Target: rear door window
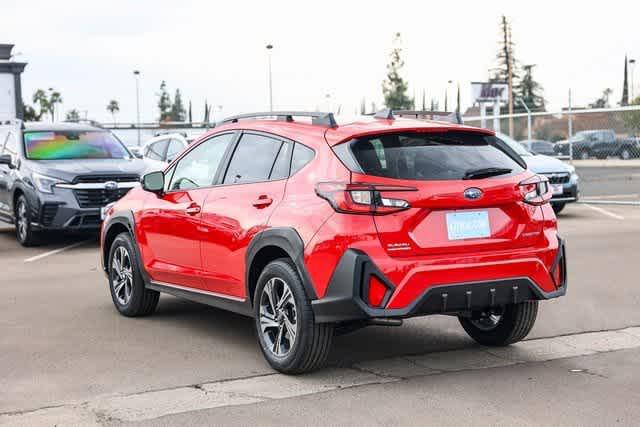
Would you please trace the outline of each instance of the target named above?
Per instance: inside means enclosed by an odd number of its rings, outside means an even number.
[[[227,170],[224,180],[224,184],[235,184],[268,181],[277,156],[283,143],[279,140],[261,135],[249,133],[244,133],[241,138],[236,148]]]
[[[496,137],[464,132],[447,132],[443,133],[404,133],[380,135],[357,139],[351,142],[350,148],[359,166],[365,174],[407,180],[458,180],[463,178],[468,172],[485,168],[498,168],[511,169],[511,173],[519,173],[524,170],[519,164],[496,144]]]

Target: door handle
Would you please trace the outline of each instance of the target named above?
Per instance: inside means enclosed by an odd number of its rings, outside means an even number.
[[[200,213],[201,212],[201,208],[199,205],[195,204],[192,204],[185,209],[186,214],[191,215],[195,215]]]
[[[263,208],[267,207],[273,203],[273,199],[266,195],[262,195],[252,202],[252,205],[257,208]]]

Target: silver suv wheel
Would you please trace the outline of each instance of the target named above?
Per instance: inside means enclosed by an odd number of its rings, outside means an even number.
[[[133,283],[133,275],[131,257],[127,249],[123,246],[119,246],[114,253],[111,264],[112,286],[118,303],[124,306],[128,304],[131,298]]]
[[[269,280],[265,285],[260,296],[260,330],[263,339],[271,353],[278,357],[283,357],[287,356],[295,344],[297,332],[297,311],[294,296],[288,284],[282,278],[274,277]]]

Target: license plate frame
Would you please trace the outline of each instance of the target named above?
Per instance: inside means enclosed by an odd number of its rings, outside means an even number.
[[[563,184],[551,184],[552,194],[553,195],[562,195],[564,192]]]
[[[450,212],[446,214],[446,220],[447,234],[449,241],[486,238],[491,236],[491,231],[488,211],[482,209],[481,211],[461,212]]]

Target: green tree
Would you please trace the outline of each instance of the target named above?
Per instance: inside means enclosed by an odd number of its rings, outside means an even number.
[[[366,113],[366,100],[364,96],[361,101],[360,110],[360,115],[365,115]]]
[[[170,116],[170,121],[181,122],[185,121],[185,114],[186,112],[183,104],[180,90],[176,89],[174,97],[174,101],[171,107]]]
[[[191,123],[193,122],[192,117],[192,103],[190,99],[188,109],[188,122]]]
[[[36,110],[33,106],[25,104],[23,100],[24,116],[24,121],[39,121],[41,117],[41,116]]]
[[[404,62],[401,57],[402,50],[400,46],[401,44],[401,37],[400,33],[396,33],[394,39],[394,46],[390,55],[390,61],[387,67],[387,77],[382,86],[385,105],[391,109],[411,109],[414,100],[407,96],[408,85],[401,75],[401,71],[404,65]]]
[[[116,114],[120,111],[119,104],[117,100],[111,99],[113,100],[110,100],[106,108],[107,111],[112,115],[114,125],[116,122],[116,117],[115,119]]]
[[[158,106],[160,115],[159,117],[159,121],[165,121],[170,120],[172,106],[170,97],[166,87],[166,83],[163,79],[160,86],[160,91],[157,95],[159,99],[158,100]]]
[[[600,98],[596,99],[591,105],[590,103],[590,107],[595,108],[608,108],[610,107],[610,103],[609,99],[613,92],[614,91],[610,88],[605,88]]]
[[[44,114],[48,112],[49,108],[49,100],[47,96],[45,91],[41,89],[37,89],[34,93],[32,100],[35,105],[39,106],[38,120],[40,120]]]
[[[62,104],[63,100],[60,93],[52,88],[49,88],[49,92],[50,92],[49,96],[48,107],[49,113],[53,123],[54,120],[55,122],[55,114],[56,104]]]
[[[204,116],[203,121],[206,125],[207,124],[209,123],[210,113],[211,108],[208,104],[207,100],[205,98],[204,111]]]
[[[625,106],[629,104],[629,97],[628,76],[628,72],[627,68],[628,60],[627,55],[625,55],[624,72],[623,88],[621,101],[620,105]]]
[[[426,111],[426,92],[423,88],[422,95],[422,111]]]
[[[78,110],[76,109],[72,109],[66,113],[66,121],[71,122],[79,122],[80,120],[80,114]]]
[[[626,128],[630,131],[636,134],[640,132],[640,110],[636,110],[634,111],[627,111],[622,114],[623,121]],[[640,96],[634,99],[629,105],[636,105],[640,106]]]
[[[524,74],[515,89],[516,98],[522,99],[531,111],[545,111],[545,100],[542,94],[543,92],[543,87],[533,78],[532,71],[535,65],[523,65]],[[520,112],[524,111],[524,107],[518,104],[515,111]]]

